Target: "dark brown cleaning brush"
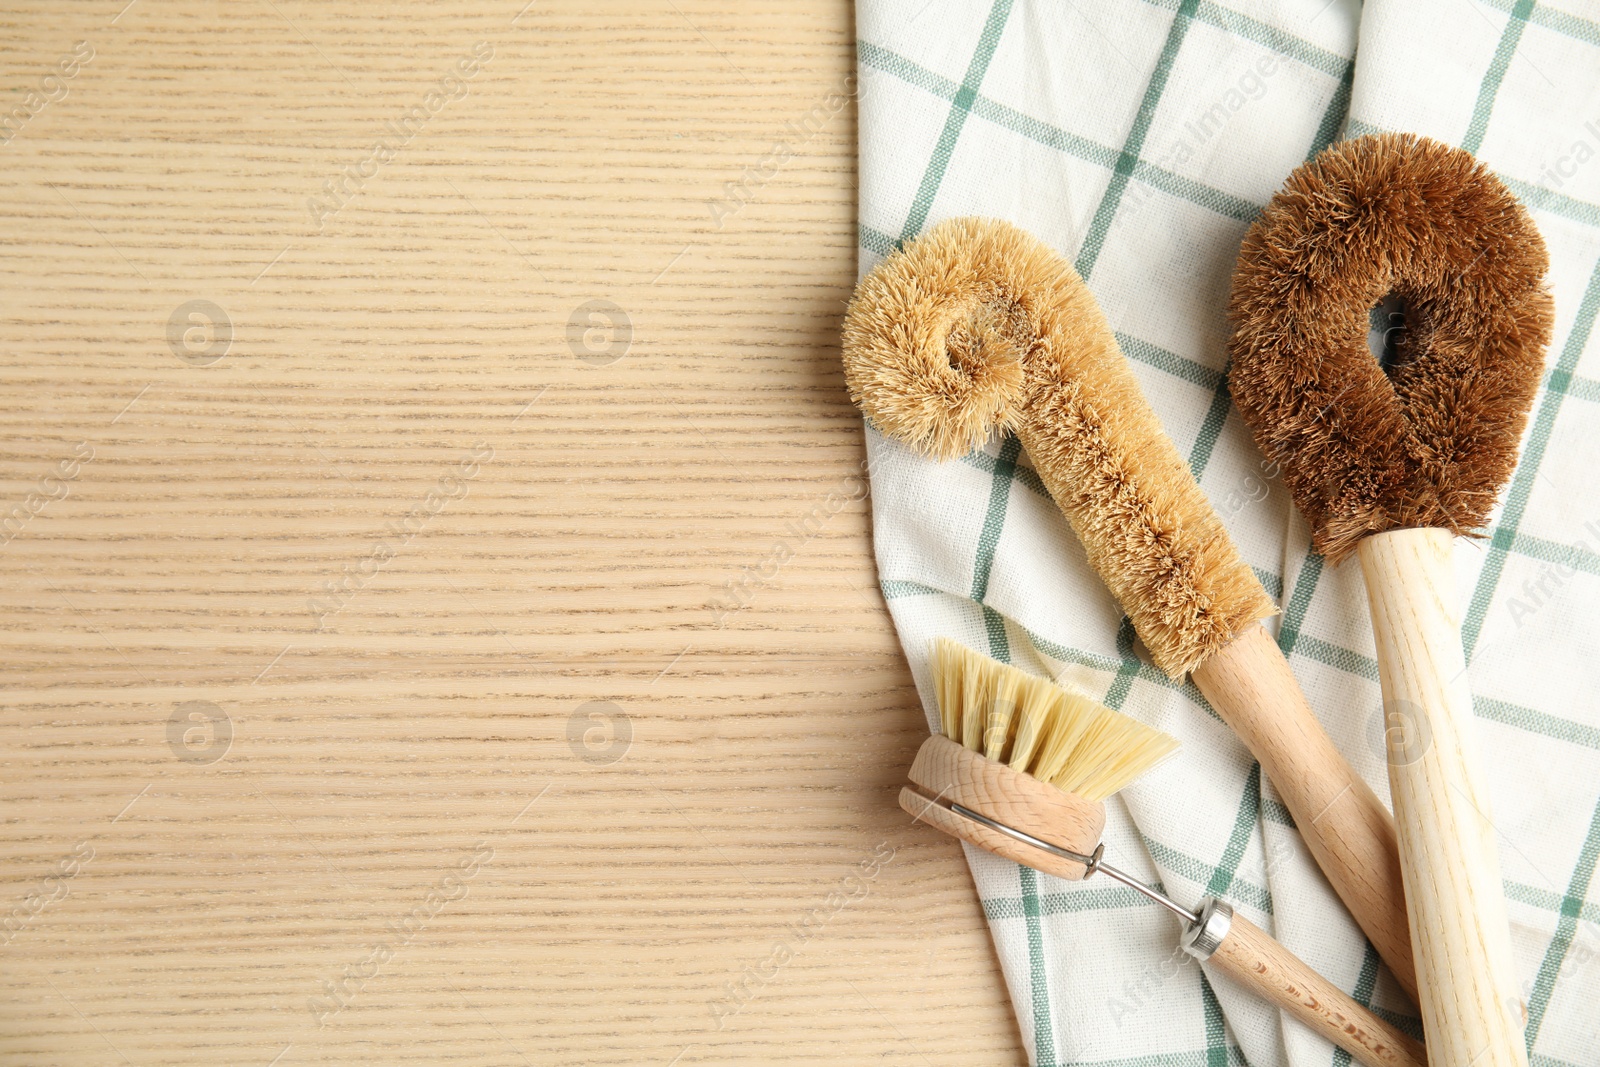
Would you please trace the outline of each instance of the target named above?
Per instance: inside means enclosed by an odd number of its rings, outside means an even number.
[[[1544,243],[1523,207],[1491,172],[1464,151],[1417,136],[1385,133],[1334,145],[1294,172],[1244,240],[1233,283],[1230,387],[1264,455],[1281,465],[1286,485],[1312,530],[1315,547],[1334,562],[1358,555],[1370,602],[1387,723],[1390,777],[1429,1057],[1434,1066],[1523,1067],[1527,1061],[1493,826],[1471,735],[1473,721],[1451,563],[1452,539],[1481,527],[1515,464],[1519,439],[1540,378],[1553,319]],[[1368,310],[1390,293],[1404,300],[1407,321],[1391,366],[1381,366],[1366,347]]]

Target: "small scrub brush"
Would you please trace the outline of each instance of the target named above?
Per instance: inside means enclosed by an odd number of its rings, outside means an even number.
[[[919,751],[900,796],[901,807],[917,819],[989,851],[1058,877],[1078,881],[1099,872],[1133,889],[1174,913],[1184,922],[1183,949],[1288,1013],[1369,1067],[1424,1067],[1423,1047],[1377,1017],[1219,899],[1206,900],[1196,912],[1178,904],[1153,887],[1104,862],[1100,839],[1105,819],[1103,801],[1176,752],[1177,740],[1083,696],[941,638],[933,649],[933,668],[942,734],[928,738]]]

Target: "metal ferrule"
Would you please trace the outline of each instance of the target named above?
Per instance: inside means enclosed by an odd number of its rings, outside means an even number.
[[[1196,921],[1187,928],[1182,936],[1181,944],[1186,953],[1202,962],[1208,960],[1217,950],[1230,932],[1234,912],[1231,906],[1220,900],[1213,898],[1204,903]]]

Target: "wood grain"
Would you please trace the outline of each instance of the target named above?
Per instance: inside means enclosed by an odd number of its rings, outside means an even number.
[[[861,425],[843,390],[836,333],[855,275],[854,111],[847,98],[854,40],[848,4],[674,2],[594,5],[111,0],[78,5],[8,4],[0,12],[0,86],[14,103],[41,84],[53,97],[0,144],[0,382],[0,630],[0,892],[10,910],[0,954],[0,1062],[11,1064],[696,1064],[844,1062],[1021,1063],[1021,1044],[959,847],[899,812],[895,795],[926,728],[871,565]],[[427,95],[482,43],[493,53],[433,112]],[[586,333],[574,310],[611,300],[632,329]],[[185,316],[169,343],[168,319],[197,299],[223,309],[232,337]],[[419,106],[427,120],[375,167],[373,146]],[[322,213],[309,203],[352,167],[340,208]],[[94,52],[66,81],[59,71],[81,41]]]
[[[1228,935],[1209,959],[1213,966],[1275,1004],[1312,1030],[1342,1048],[1368,1067],[1424,1067],[1428,1063],[1423,1046],[1380,1018],[1316,972],[1282,945],[1242,916],[1233,915]]]
[[[1442,529],[1408,529],[1368,535],[1357,547],[1372,620],[1385,713],[1388,764],[1419,983],[1422,1020],[1434,1067],[1474,1064],[1483,1067],[1525,1067],[1529,1061],[1524,1034],[1525,1010],[1517,985],[1495,828],[1481,762],[1473,737],[1474,724],[1452,562],[1454,535]]]
[[[1092,857],[1100,843],[1105,821],[1104,805],[1089,801],[973,751],[941,735],[933,735],[921,746],[907,776],[919,789],[902,788],[899,806],[914,818],[1013,861],[1068,880],[1081,880],[1086,874],[1085,864],[1056,856],[949,810],[937,801],[954,803],[1077,854]]]
[[[1417,981],[1393,816],[1335,746],[1308,703],[1278,645],[1262,626],[1252,624],[1235,640],[1201,664],[1192,674],[1196,686],[1255,756],[1294,817],[1300,833],[1330,883],[1403,988],[1416,999]]]

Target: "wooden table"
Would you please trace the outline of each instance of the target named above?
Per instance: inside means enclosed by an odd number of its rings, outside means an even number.
[[[855,276],[853,32],[848,4],[441,2],[110,0],[65,5],[34,0],[0,13],[0,67],[13,116],[0,149],[3,314],[0,845],[0,1061],[9,1064],[448,1064],[1019,1063],[1020,1039],[957,846],[907,821],[893,798],[925,726],[873,574],[860,421],[842,387],[836,331]]]

